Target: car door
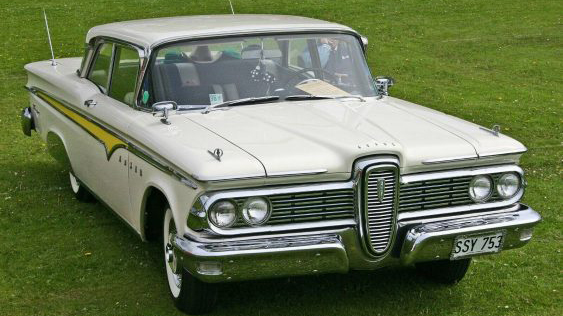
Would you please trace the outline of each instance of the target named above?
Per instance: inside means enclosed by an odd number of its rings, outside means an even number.
[[[85,98],[83,110],[100,125],[97,136],[102,145],[91,148],[88,154],[90,156],[89,175],[93,191],[109,206],[128,222],[132,224],[131,217],[128,183],[128,175],[132,168],[129,159],[127,129],[131,121],[142,113],[134,109],[134,93],[140,66],[140,59],[138,49],[132,46],[106,41],[98,44],[96,55],[86,78],[99,87],[98,92]]]

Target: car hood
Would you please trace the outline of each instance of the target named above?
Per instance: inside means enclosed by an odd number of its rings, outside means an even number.
[[[207,129],[256,158],[263,166],[267,176],[276,176],[315,173],[350,173],[354,161],[358,158],[375,154],[392,154],[399,157],[402,167],[411,167],[442,160],[470,158],[507,152],[525,151],[525,146],[501,133],[497,136],[475,124],[411,103],[390,97],[380,99],[368,98],[363,102],[356,100],[329,100],[299,101],[239,106],[206,114],[192,113],[183,117]],[[227,162],[230,158],[226,153],[221,159]]]

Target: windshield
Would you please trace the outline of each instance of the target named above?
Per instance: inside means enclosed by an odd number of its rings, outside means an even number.
[[[353,35],[337,34],[296,34],[284,35],[233,37],[213,40],[191,41],[176,43],[159,48],[156,52],[139,97],[140,103],[149,108],[154,102],[167,101],[174,101],[185,108],[204,108],[208,106],[246,98],[259,98],[267,96],[278,96],[280,101],[289,96],[363,96],[367,97],[376,95],[371,76],[363,55],[359,41]],[[271,102],[276,99],[267,99]]]

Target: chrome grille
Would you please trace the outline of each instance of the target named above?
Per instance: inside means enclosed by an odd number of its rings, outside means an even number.
[[[472,178],[471,176],[458,177],[432,180],[423,181],[419,181],[401,185],[400,189],[399,208],[399,212],[405,212],[418,211],[448,207],[458,206],[472,204],[476,204],[471,199],[468,192],[469,184]],[[489,201],[492,202],[500,200],[500,199],[495,189],[493,194]],[[500,176],[500,174],[490,174],[495,184]]]
[[[393,165],[385,165],[368,168],[365,177],[364,199],[365,225],[368,243],[376,255],[382,254],[387,251],[390,245],[394,231],[395,215],[396,190],[398,169]]]
[[[274,195],[268,196],[272,204],[272,214],[267,224],[280,224],[295,223],[324,220],[347,219],[354,219],[354,189],[337,189],[335,190],[317,191]],[[235,199],[240,209],[246,199]],[[241,218],[235,226],[245,226]]]

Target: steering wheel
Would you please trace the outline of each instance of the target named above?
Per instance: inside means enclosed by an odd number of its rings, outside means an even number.
[[[304,68],[296,72],[288,79],[287,80],[283,87],[286,90],[290,88],[295,88],[295,86],[304,81],[313,79],[322,80],[318,78],[307,78],[292,86],[291,85],[296,78],[307,72],[311,71],[315,72],[319,71],[329,76],[328,81],[332,83],[336,82],[336,78],[335,74],[324,69],[320,68]]]

